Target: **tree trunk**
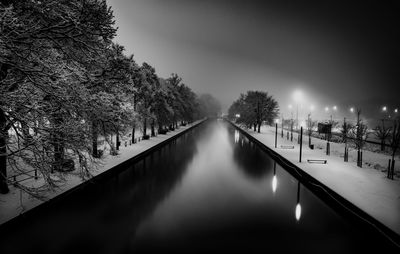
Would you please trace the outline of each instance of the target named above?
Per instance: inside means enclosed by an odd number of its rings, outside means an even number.
[[[163,124],[160,122],[158,122],[158,133],[162,132],[162,130]]]
[[[9,192],[8,186],[7,183],[7,155],[6,140],[8,133],[6,129],[5,131],[6,125],[6,119],[3,111],[0,107],[0,192],[1,194],[5,194]]]
[[[146,136],[147,123],[147,119],[145,118],[144,117],[143,130],[143,136]]]
[[[383,138],[381,141],[381,151],[384,151],[385,149],[385,141]]]
[[[117,127],[116,130],[116,149],[118,152],[120,144],[119,131]]]
[[[99,157],[98,154],[97,144],[98,134],[97,126],[95,122],[96,121],[92,121],[92,155],[94,158],[98,158]]]
[[[151,127],[151,136],[154,137],[155,135],[155,122],[156,121],[152,120]]]
[[[64,149],[62,133],[58,131],[54,131],[53,134],[52,141],[54,149],[54,159],[53,170],[61,171],[64,157]],[[54,119],[54,125],[52,125],[56,128],[59,128],[62,124],[62,118],[58,116],[57,115]]]
[[[27,124],[22,122],[21,121],[21,126],[23,137],[23,145],[28,145],[31,141],[31,137],[29,133],[29,128]]]
[[[253,127],[254,131],[256,131],[257,124],[255,123],[254,122]]]
[[[258,127],[258,133],[260,133],[261,122],[260,124],[259,122]]]
[[[132,130],[132,137],[131,140],[133,144],[135,140],[135,125],[133,125]]]

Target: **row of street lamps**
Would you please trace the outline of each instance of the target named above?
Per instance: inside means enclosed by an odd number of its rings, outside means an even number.
[[[334,112],[336,112],[338,111],[338,107],[335,105],[331,107],[327,106],[324,109],[324,110],[327,114],[328,113],[331,111],[333,112],[330,114],[330,120],[332,121],[334,117]],[[388,113],[389,111],[388,119],[392,118],[392,115],[389,113],[391,112],[396,116],[398,115],[399,109],[397,108],[395,108],[391,111],[390,112],[387,106],[383,106],[381,111],[384,113]],[[296,129],[298,129],[298,121],[299,123],[298,114],[298,105],[296,105],[296,120],[297,124],[296,125]],[[308,118],[310,118],[311,114],[315,109],[315,107],[314,105],[310,105],[309,109],[310,111],[308,115]],[[357,110],[353,107],[352,107],[348,110],[352,113],[355,113],[356,111]],[[293,105],[289,103],[288,108],[291,110],[293,109]],[[291,118],[292,120],[293,118],[293,111],[291,111]]]
[[[295,90],[292,95],[292,98],[296,105],[296,129],[298,129],[299,121],[299,104],[301,109],[302,108],[303,108],[302,104],[303,104],[305,100],[303,92],[300,90]],[[338,111],[338,107],[335,105],[331,106],[333,107],[328,106],[324,107],[325,113],[333,112],[330,114],[330,119],[332,122],[334,113]],[[388,118],[391,118],[391,113],[395,114],[397,116],[398,112],[398,108],[391,109]],[[312,112],[315,110],[315,107],[312,103],[309,107],[310,112],[309,112],[308,116],[310,117]],[[294,108],[292,104],[287,105],[291,111],[291,119],[293,119],[293,110]],[[387,106],[383,106],[382,108],[382,112],[386,113],[390,111],[389,110]],[[350,107],[350,112],[353,113],[357,111],[354,107]]]

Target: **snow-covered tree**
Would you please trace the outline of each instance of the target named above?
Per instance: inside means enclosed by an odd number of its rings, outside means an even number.
[[[389,170],[391,173],[389,174],[391,179],[393,179],[395,163],[395,156],[398,151],[398,149],[400,145],[400,119],[398,118],[394,120],[394,125],[390,135],[390,144],[392,152],[392,156],[391,163]]]
[[[367,126],[360,117],[361,113],[361,109],[357,109],[357,122],[355,126],[350,130],[350,136],[352,139],[354,145],[357,150],[357,166],[362,167],[362,150],[365,144],[367,137],[368,132],[367,131]]]
[[[12,0],[0,2],[0,81],[1,85],[0,102],[0,144],[6,144],[1,146],[0,165],[0,188],[3,193],[8,191],[6,182],[7,164],[14,170],[23,170],[22,165],[28,165],[41,173],[46,181],[47,186],[54,186],[55,183],[49,174],[54,169],[62,169],[67,161],[70,166],[71,160],[64,161],[64,152],[73,153],[82,158],[84,149],[87,130],[80,108],[81,103],[87,99],[88,92],[81,82],[84,78],[85,69],[82,63],[95,54],[99,53],[111,40],[115,34],[114,22],[112,12],[107,6],[105,1],[93,0],[52,0],[44,1]],[[11,130],[15,139],[8,136]],[[31,129],[36,136],[30,134]]]
[[[135,107],[139,115],[142,120],[143,126],[143,137],[148,139],[147,128],[150,120],[153,125],[154,116],[152,111],[152,107],[154,102],[155,93],[159,85],[159,81],[154,68],[146,62],[139,68],[139,72],[134,81],[135,93]]]
[[[390,137],[391,130],[390,126],[389,128],[386,127],[384,123],[384,119],[382,119],[382,126],[378,126],[373,130],[375,131],[374,133],[377,138],[381,141],[381,151],[384,151],[385,149],[385,144],[386,140]]]
[[[264,121],[268,124],[272,124],[274,120],[278,117],[279,113],[279,107],[277,102],[272,96],[268,95],[268,93],[260,91],[248,91],[245,95],[241,94],[239,99],[233,103],[230,110],[231,114],[235,112],[241,116],[237,120],[239,124],[243,124],[249,127],[253,126],[254,130],[260,132],[261,125]]]

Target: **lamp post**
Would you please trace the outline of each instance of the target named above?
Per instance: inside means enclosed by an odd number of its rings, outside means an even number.
[[[362,126],[361,125],[360,115],[362,110],[357,108],[355,111],[354,108],[350,108],[350,110],[352,113],[356,111],[357,115],[356,130],[356,137],[357,155],[357,165],[358,167],[362,167],[362,153],[361,148],[362,142],[363,137],[361,131]]]
[[[295,90],[293,94],[293,98],[296,103],[296,131],[298,130],[299,122],[298,116],[299,112],[298,107],[299,109],[299,104],[301,104],[303,100],[303,95],[302,91],[298,90]]]
[[[308,128],[307,128],[309,139],[309,146],[311,149],[311,137],[312,133],[313,129],[312,131],[313,126],[311,118],[311,114],[314,109],[314,105],[311,105],[310,108],[310,113],[308,115]]]
[[[290,138],[292,142],[293,140],[293,111],[291,111],[291,138]],[[291,108],[292,110],[292,105],[291,104],[288,106],[290,110]]]
[[[311,111],[308,115],[308,129],[309,143],[309,147],[311,147],[311,134],[312,130],[311,115]]]
[[[331,115],[331,122],[333,122],[333,118],[332,117],[333,113],[337,111],[337,106],[334,106],[332,107],[333,111]]]

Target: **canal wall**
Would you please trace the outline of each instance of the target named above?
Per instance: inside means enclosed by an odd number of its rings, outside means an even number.
[[[160,134],[156,137],[152,137],[148,140],[143,140],[135,144],[120,147],[119,155],[115,156],[107,155],[94,172],[92,172],[93,177],[85,181],[76,175],[67,175],[65,183],[58,189],[46,193],[46,201],[36,199],[14,186],[10,186],[10,192],[4,195],[0,195],[0,229],[8,227],[21,217],[30,217],[34,218],[34,214],[39,212],[48,206],[63,199],[67,196],[97,181],[114,176],[127,168],[127,166],[143,158],[149,154],[162,147],[181,136],[187,132],[205,122],[208,119],[202,119],[186,126],[181,126],[177,129],[169,132],[165,135]],[[41,179],[36,180],[32,178],[30,183],[25,183],[25,185],[33,184],[40,184]]]
[[[398,181],[393,181],[386,178],[376,170],[364,168],[360,168],[349,163],[344,163],[340,157],[328,156],[324,156],[321,151],[309,149],[307,145],[303,145],[302,158],[302,162],[299,162],[300,154],[300,145],[295,142],[291,142],[280,136],[278,131],[277,144],[275,148],[275,128],[269,127],[263,127],[261,133],[257,133],[250,130],[246,130],[232,122],[228,121],[231,124],[244,135],[269,154],[283,167],[329,205],[342,214],[360,223],[366,223],[387,237],[398,246],[400,246],[400,185]],[[312,164],[307,162],[307,159],[322,159],[328,162],[325,164]],[[290,147],[293,149],[286,149]]]

